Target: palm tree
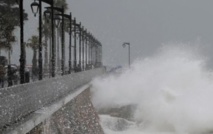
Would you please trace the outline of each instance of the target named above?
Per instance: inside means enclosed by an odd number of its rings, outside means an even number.
[[[15,37],[13,36],[13,32],[8,30],[8,31],[4,33],[7,33],[3,36],[5,36],[5,40],[4,41],[0,41],[0,52],[2,50],[6,50],[8,52],[8,56],[9,64],[11,64],[11,57],[12,47],[12,43],[15,42]]]
[[[3,50],[4,50],[8,51],[8,55],[9,61],[10,63],[10,59],[11,55],[10,55],[12,51],[12,42],[15,42],[15,38],[13,34],[15,27],[20,25],[19,22],[19,7],[15,6],[18,4],[14,1],[16,0],[0,0],[0,14],[1,18],[0,25],[0,51]],[[28,18],[27,14],[25,12],[24,14],[24,20],[27,20]]]
[[[28,43],[26,43],[26,47],[30,47],[33,51],[32,67],[32,72],[33,76],[37,76],[38,72],[37,60],[37,56],[39,43],[39,37],[34,35],[29,39],[28,38]]]
[[[54,3],[54,5],[57,7],[61,7],[59,8],[64,7],[65,12],[68,8],[68,5],[66,1],[67,0],[55,0]]]
[[[1,45],[0,50],[0,57],[1,55],[1,50],[5,50],[8,54],[8,64],[11,64],[11,57],[12,49],[12,45],[11,44],[7,45],[3,46],[5,45],[2,45],[4,43],[1,43],[2,47]]]

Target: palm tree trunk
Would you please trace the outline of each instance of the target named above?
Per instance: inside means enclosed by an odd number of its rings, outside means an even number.
[[[44,57],[45,55],[44,66],[44,71],[45,69],[44,73],[46,74],[48,69],[48,49],[47,51],[48,47],[48,42],[47,44],[48,39],[46,35],[45,38],[45,52]]]
[[[8,63],[10,66],[11,62],[11,49],[9,47],[8,54]]]
[[[51,77],[51,72],[52,68],[51,70],[52,61],[51,63],[52,55],[52,39],[53,38],[49,37],[49,77]]]
[[[57,64],[58,70],[56,71],[60,71],[60,57],[59,50],[60,52],[59,44],[60,46],[59,42],[59,39],[60,37],[58,33],[59,33],[59,30],[57,30]]]
[[[34,47],[33,51],[33,55],[32,64],[32,72],[33,78],[35,81],[35,77],[37,76],[37,51]]]

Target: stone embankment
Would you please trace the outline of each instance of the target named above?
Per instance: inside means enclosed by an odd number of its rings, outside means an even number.
[[[91,99],[90,91],[91,90],[87,89],[84,91],[74,99],[61,108],[60,110],[54,113],[51,117],[41,124],[40,124],[35,128],[27,134],[104,134],[104,133],[101,126],[100,125],[100,120],[98,114],[95,110],[92,103],[90,97]]]

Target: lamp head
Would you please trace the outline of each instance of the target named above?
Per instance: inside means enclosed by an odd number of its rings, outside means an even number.
[[[39,7],[39,3],[38,3],[34,0],[34,1],[31,5],[31,9],[35,17],[36,17],[37,12],[38,14]]]
[[[128,42],[124,42],[122,45],[125,49],[126,45],[130,45],[130,43]]]
[[[44,15],[45,19],[49,19],[51,15],[51,11],[48,9],[44,11]]]
[[[56,28],[58,28],[59,27],[61,18],[57,15],[55,15],[54,20],[55,20]]]

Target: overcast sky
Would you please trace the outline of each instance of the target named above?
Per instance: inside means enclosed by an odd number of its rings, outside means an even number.
[[[142,57],[143,58],[153,54],[158,49],[162,43],[175,42],[195,42],[199,40],[207,56],[213,58],[212,52],[213,50],[213,2],[212,0],[67,0],[69,5],[69,9],[67,13],[72,12],[73,16],[76,17],[78,22],[81,21],[83,25],[101,41],[103,45],[103,51],[104,55],[103,60],[105,65],[123,65],[128,63],[127,56],[127,48],[122,47],[123,42],[131,42],[131,56],[132,60]],[[36,30],[38,19],[33,17],[30,8],[30,4],[32,0],[25,0],[25,8],[29,15],[29,21],[25,23],[25,41],[32,35],[32,33],[37,34]],[[17,61],[18,56],[13,56],[13,61]],[[19,33],[18,29],[15,33]],[[19,51],[18,47],[15,51]]]

